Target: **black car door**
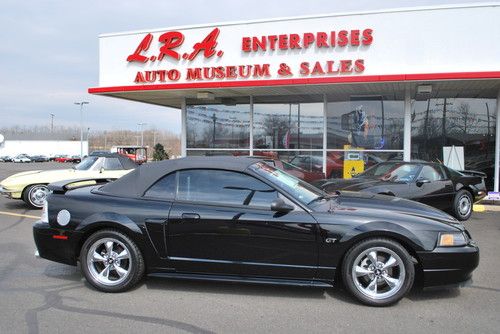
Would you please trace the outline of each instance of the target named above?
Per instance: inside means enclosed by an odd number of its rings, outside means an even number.
[[[434,207],[442,209],[450,208],[453,200],[453,184],[452,182],[438,165],[430,164],[428,165],[423,165],[418,177],[411,185],[412,189],[412,194],[411,199],[416,200]]]
[[[226,274],[267,277],[291,277],[309,279],[314,277],[317,262],[316,223],[312,216],[298,207],[287,214],[277,214],[270,210],[270,203],[279,195],[277,191],[266,184],[249,175],[230,171],[197,169],[178,172],[178,187],[177,198],[170,212],[167,229],[167,248],[169,257],[178,272]]]

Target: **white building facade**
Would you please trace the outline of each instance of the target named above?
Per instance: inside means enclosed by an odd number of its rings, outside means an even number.
[[[311,169],[321,169],[328,176],[345,176],[347,161],[358,160],[362,164],[352,164],[358,171],[374,163],[393,158],[434,160],[445,162],[444,147],[463,148],[463,168],[486,172],[489,190],[498,191],[500,126],[500,45],[497,41],[500,34],[500,5],[493,3],[414,8],[226,23],[100,35],[99,86],[88,89],[90,93],[179,108],[182,115],[182,155],[208,155],[221,154],[274,156],[284,160],[299,159],[307,160]]]

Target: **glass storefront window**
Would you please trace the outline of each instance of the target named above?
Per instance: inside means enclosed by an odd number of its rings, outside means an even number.
[[[324,179],[322,152],[318,151],[254,151],[254,156],[258,156],[264,158],[270,162],[273,166],[293,175],[298,178],[308,182],[312,182],[316,180]]]
[[[397,151],[388,152],[380,151],[372,151],[353,150],[349,151],[327,151],[327,169],[326,174],[328,178],[344,178],[345,173],[354,176],[379,163],[391,160],[403,160],[403,151]],[[359,159],[360,163],[356,163]]]
[[[256,102],[254,105],[254,149],[322,149],[323,133],[323,103],[262,103]]]
[[[246,150],[189,150],[188,148],[187,152],[187,156],[248,156],[250,151]]]
[[[495,123],[496,99],[451,98],[441,98],[437,99],[429,99],[425,101],[415,101],[412,107],[412,159],[443,162],[443,146],[460,146],[464,148],[464,159],[465,169],[483,172],[487,174],[486,183],[488,190],[493,190],[495,141]]]
[[[392,149],[403,149],[404,115],[404,101],[384,99],[382,96],[354,96],[348,101],[331,102],[327,104],[327,143],[328,149],[344,149],[346,145],[363,149],[373,149],[377,150]]]
[[[186,105],[187,119],[187,148],[249,148],[250,104],[244,104],[228,105],[219,104],[215,105]]]

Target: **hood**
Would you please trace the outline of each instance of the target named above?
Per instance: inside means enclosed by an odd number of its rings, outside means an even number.
[[[59,170],[54,170],[42,171],[40,170],[23,172],[12,175],[5,179],[0,182],[2,185],[15,184],[24,184],[26,180],[29,184],[34,177],[42,183],[47,183],[51,182],[54,178],[56,180],[63,176],[70,176],[77,171],[73,169],[61,169]]]
[[[459,227],[459,223],[455,218],[440,210],[418,202],[391,196],[380,195],[368,193],[353,192],[347,191],[340,191],[338,195],[330,200],[329,203],[323,203],[314,208],[314,211],[334,211],[338,210],[347,211],[366,211],[370,216],[384,218],[390,212],[416,217],[436,220],[447,224],[451,224],[456,227]]]
[[[374,187],[382,187],[386,186],[390,182],[381,180],[377,178],[353,178],[349,179],[338,179],[332,180],[323,184],[323,188],[328,187],[328,191],[342,190],[355,191],[359,191]]]

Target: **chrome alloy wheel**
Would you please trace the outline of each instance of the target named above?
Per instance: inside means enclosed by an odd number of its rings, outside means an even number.
[[[404,264],[401,258],[393,251],[384,247],[372,247],[361,253],[356,259],[352,268],[352,277],[355,286],[361,293],[370,298],[378,300],[388,298],[394,295],[400,290],[404,283],[406,274]]]
[[[94,279],[99,283],[108,286],[114,286],[123,282],[130,274],[132,266],[132,262],[129,249],[119,240],[112,238],[104,238],[98,240],[92,244],[87,253],[87,268]]]
[[[470,212],[472,205],[469,195],[464,194],[459,198],[458,203],[458,210],[461,216],[467,216]]]
[[[35,185],[30,188],[29,193],[29,200],[33,206],[39,207],[43,207],[44,202],[46,198],[49,193],[49,191],[46,185]]]

